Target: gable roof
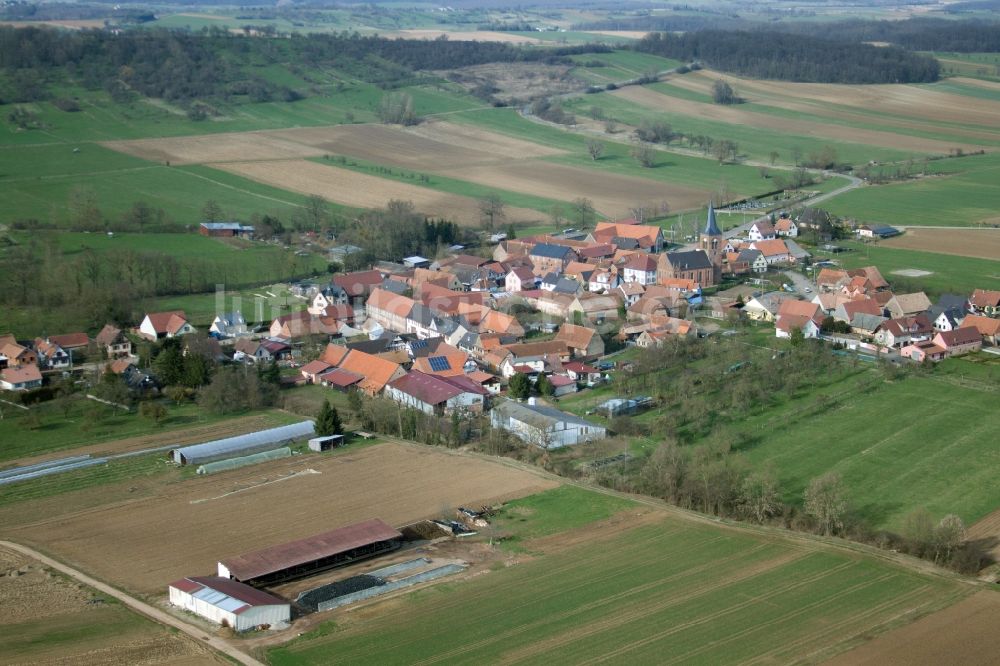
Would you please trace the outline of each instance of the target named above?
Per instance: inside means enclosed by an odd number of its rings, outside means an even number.
[[[819,305],[810,301],[806,301],[789,299],[782,302],[779,307],[778,314],[779,319],[788,316],[805,317],[811,319],[819,318],[820,312]]]
[[[516,267],[509,272],[513,274],[522,282],[529,282],[533,283],[535,277],[533,271],[527,267]]]
[[[255,607],[274,605],[287,606],[288,602],[258,589],[231,579],[214,576],[206,577],[189,577],[173,582],[168,586],[184,591],[189,594],[198,596],[214,606],[223,608],[239,615]],[[205,596],[204,591],[217,593],[217,595]]]
[[[676,269],[683,270],[688,270],[713,268],[713,264],[707,254],[701,250],[691,250],[687,251],[669,252],[665,255],[671,266]]]
[[[528,424],[534,427],[547,430],[557,422],[564,422],[568,424],[593,427],[597,428],[601,427],[594,423],[566,412],[544,405],[520,403],[508,399],[500,401],[494,406],[494,410],[499,412],[503,416]]]
[[[943,331],[938,333],[934,340],[939,340],[949,347],[982,342],[982,336],[977,327],[961,327],[950,331]]]
[[[823,267],[820,271],[816,278],[817,284],[823,286],[835,286],[842,281],[847,279],[849,277],[847,271],[836,269],[832,269]]]
[[[573,253],[572,248],[548,243],[539,243],[534,246],[530,252],[529,256],[564,260]]]
[[[657,265],[656,257],[648,254],[635,254],[625,263],[623,268],[627,270],[631,270],[647,272],[655,272]]]
[[[331,366],[339,366],[340,364],[350,351],[347,347],[330,343],[326,347],[319,360]]]
[[[431,405],[436,405],[444,402],[463,393],[472,393],[478,395],[486,395],[487,391],[476,382],[462,375],[457,377],[442,377],[415,370],[393,381],[388,386],[412,396],[421,401]]]
[[[538,342],[527,342],[507,345],[503,348],[516,358],[520,358],[532,356],[543,356],[547,354],[562,355],[569,356],[569,351],[565,341],[553,339],[553,340]]]
[[[302,375],[318,375],[332,368],[331,365],[321,360],[316,359],[302,366],[300,370]]]
[[[789,232],[794,224],[794,222],[789,218],[780,218],[774,225],[774,230],[784,232]]]
[[[845,317],[848,321],[853,320],[854,316],[859,313],[864,313],[874,315],[882,315],[883,309],[876,301],[866,298],[843,302],[840,307],[842,307],[845,313]]]
[[[582,258],[599,258],[613,256],[615,249],[614,245],[607,243],[599,243],[577,250],[578,256]]]
[[[406,318],[411,312],[415,302],[412,298],[400,295],[379,287],[375,287],[368,298],[366,305],[371,308],[387,312],[397,317]]]
[[[931,307],[931,302],[924,292],[916,292],[907,294],[898,294],[889,302],[888,306],[891,307],[893,299],[903,313],[917,313],[924,312]]]
[[[183,310],[172,311],[153,313],[147,313],[146,317],[148,318],[154,330],[157,334],[166,333],[174,334],[186,323],[186,316]]]
[[[636,241],[638,246],[647,249],[655,245],[658,239],[662,234],[662,229],[658,226],[634,224],[625,224],[618,222],[599,222],[592,235],[595,240],[600,243],[614,242],[613,239],[628,239]]]
[[[874,289],[883,289],[889,287],[888,283],[883,277],[877,267],[873,266],[868,266],[860,268],[847,270],[847,274],[851,276],[857,276],[862,275],[870,280]]]
[[[48,336],[48,341],[64,349],[71,349],[89,346],[90,340],[86,333],[81,332]]]
[[[413,362],[413,369],[428,375],[449,376],[464,375],[464,366],[468,359],[468,353],[459,350],[442,354],[436,354],[415,358]]]
[[[374,393],[381,391],[394,375],[402,369],[400,365],[382,358],[356,350],[351,350],[339,365],[340,369],[346,370],[364,376],[359,386],[364,390]]]
[[[750,227],[756,229],[761,236],[770,236],[775,234],[775,227],[768,221],[761,220],[753,223]]]
[[[1000,291],[979,289],[975,289],[969,300],[972,305],[977,308],[994,307],[1000,307]]]
[[[590,344],[596,334],[595,330],[584,326],[569,324],[563,324],[555,336],[554,340],[563,342],[569,347],[573,349],[586,349]]]
[[[1000,319],[996,319],[980,315],[970,314],[964,318],[960,328],[975,328],[983,336],[987,336],[994,337],[1000,334]]]
[[[28,364],[16,367],[10,367],[0,371],[0,376],[5,381],[12,384],[19,384],[34,381],[41,381],[42,377],[39,368],[35,365]]]
[[[751,249],[759,250],[765,257],[782,255],[783,254],[789,254],[788,248],[784,240],[777,239],[771,240],[763,240],[754,242]]]
[[[369,292],[371,289],[381,284],[383,280],[382,275],[378,270],[369,270],[367,271],[361,271],[334,276],[332,282],[343,289],[350,297],[362,296]]]

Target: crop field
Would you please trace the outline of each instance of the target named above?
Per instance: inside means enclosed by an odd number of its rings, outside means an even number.
[[[1000,229],[946,229],[910,227],[904,235],[882,241],[886,247],[906,249],[968,257],[996,260],[1000,259]]]
[[[943,73],[986,80],[1000,81],[1000,60],[995,53],[954,53],[943,52],[932,54],[940,61]]]
[[[466,504],[476,506],[530,494],[557,485],[531,473],[484,460],[450,455],[445,451],[404,444],[385,444],[328,455],[312,455],[206,477],[179,479],[176,470],[36,500],[23,501],[0,509],[4,536],[39,546],[101,578],[144,594],[161,594],[164,583],[182,576],[212,572],[218,559],[377,517],[395,526],[439,514],[446,509]],[[243,516],[240,520],[220,520],[220,516]]]
[[[718,105],[708,100],[703,102],[670,95],[671,86],[659,86],[655,89],[630,85],[611,94],[654,111],[666,112],[750,127],[760,131],[826,139],[837,142],[862,144],[909,154],[947,154],[951,149],[959,147],[967,151],[976,150],[982,146],[965,138],[959,143],[946,140],[895,133],[887,129],[874,129],[876,119],[869,119],[863,122],[849,117],[850,125],[835,124],[831,119],[803,109],[801,113],[794,112],[789,116],[778,113],[769,113],[764,104]],[[669,80],[676,88],[689,81],[685,76]],[[777,100],[767,97],[768,103],[778,104]],[[876,152],[871,155],[880,158],[885,154]],[[777,110],[787,110],[788,106],[782,105]],[[816,102],[820,109],[825,102]],[[706,90],[711,80],[706,79]],[[999,135],[990,140],[1000,139]]]
[[[181,164],[200,163],[284,190],[323,196],[342,205],[357,207],[383,206],[391,198],[412,200],[420,211],[436,215],[449,215],[465,221],[478,220],[478,205],[473,198],[454,193],[458,182],[471,182],[470,189],[495,188],[501,192],[567,202],[582,196],[589,197],[600,212],[610,216],[624,216],[631,205],[667,200],[678,209],[697,207],[711,196],[711,190],[690,181],[675,183],[654,179],[652,168],[647,178],[634,173],[603,173],[599,168],[572,160],[562,164],[566,149],[462,124],[434,122],[412,128],[377,125],[359,125],[281,130],[270,132],[116,142],[108,145],[142,158]],[[418,170],[452,179],[450,192],[291,158],[306,158],[320,155],[348,156],[377,164]],[[506,212],[511,221],[538,220],[540,212],[511,206]],[[613,153],[598,167],[620,158]]]
[[[5,610],[0,616],[0,654],[5,663],[65,664],[76,663],[96,663],[125,666],[132,664],[187,666],[228,663],[209,650],[128,610],[118,602],[53,572],[40,563],[12,550],[0,547],[0,606]]]
[[[918,150],[909,142],[923,137],[947,141],[946,148],[966,145],[997,145],[999,138],[1000,105],[992,100],[937,90],[934,85],[847,85],[785,82],[745,79],[704,70],[693,74],[670,78],[671,85],[707,95],[716,79],[727,80],[747,102],[740,109],[790,117],[824,118],[832,125],[846,125],[860,130],[869,129],[886,130],[900,135],[894,146],[904,150]]]
[[[531,556],[514,565],[459,583],[422,590],[397,601],[379,603],[362,613],[339,613],[332,622],[267,653],[271,664],[389,663],[771,663],[818,662],[900,622],[930,613],[968,594],[953,581],[913,573],[857,555],[671,516],[666,511],[621,507],[609,518],[524,542]],[[547,502],[530,502],[532,510],[544,513]]]
[[[990,380],[989,372],[964,359],[954,359],[928,377],[911,377],[865,390],[856,375],[745,421],[736,428],[751,438],[743,452],[754,465],[772,464],[778,473],[787,502],[799,503],[808,481],[832,469],[843,476],[851,510],[878,528],[898,529],[908,513],[922,506],[937,518],[953,512],[970,525],[1000,506],[1000,482],[992,471],[1000,461],[1000,453],[995,444],[1000,438],[1000,421],[987,417],[996,402],[996,367]]]
[[[1000,593],[989,590],[980,592],[938,612],[922,618],[908,625],[889,632],[828,662],[828,666],[876,666],[889,663],[906,664],[913,666],[930,666],[943,663],[988,664],[1000,648],[1000,633],[995,631],[995,619],[1000,611]]]
[[[855,268],[875,264],[888,280],[898,280],[901,271],[914,270],[929,272],[926,276],[906,278],[906,284],[916,289],[922,289],[933,295],[944,293],[970,293],[976,288],[992,289],[1000,285],[1000,261],[970,257],[960,257],[934,252],[928,252],[855,242],[837,243],[853,251],[830,255],[818,251],[817,258],[831,259],[845,268]]]
[[[978,224],[1000,224],[1000,156],[989,154],[981,156],[972,156],[933,163],[940,172],[930,177],[885,185],[859,188],[840,195],[824,203],[823,207],[835,214],[863,221],[910,226],[970,226]]]
[[[6,202],[0,214],[0,224],[17,220],[34,219],[63,226],[68,224],[74,209],[74,198],[92,197],[103,214],[116,220],[139,200],[161,209],[176,223],[193,224],[201,219],[200,212],[206,201],[214,200],[227,215],[244,219],[254,212],[271,212],[285,219],[303,204],[306,197],[202,167],[169,167],[115,152],[94,144],[53,144],[51,145],[0,149],[0,194]]]

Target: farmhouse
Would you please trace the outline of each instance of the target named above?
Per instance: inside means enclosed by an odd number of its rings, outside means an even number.
[[[211,576],[207,577],[189,577],[172,582],[168,587],[170,603],[207,619],[214,623],[230,627],[239,633],[261,627],[272,627],[290,622],[291,618],[290,604],[272,595],[239,582],[224,578]]]
[[[605,438],[607,434],[606,428],[554,408],[536,404],[533,398],[529,398],[529,402],[524,404],[504,399],[491,410],[491,422],[494,427],[504,428],[524,441],[544,449],[564,447]]]
[[[1000,319],[995,319],[979,315],[967,315],[962,322],[961,328],[973,328],[977,330],[984,339],[994,345],[998,344],[998,339],[1000,339]]]
[[[505,281],[505,290],[512,293],[536,288],[536,278],[532,270],[526,267],[513,268],[506,276]]]
[[[977,328],[971,327],[966,328],[959,328],[952,331],[941,332],[937,333],[933,339],[934,343],[945,350],[946,356],[951,357],[977,351],[982,348],[982,337]]]
[[[787,237],[794,238],[798,236],[798,228],[795,222],[790,218],[781,218],[775,223],[774,227],[776,235],[780,237]]]
[[[793,258],[789,251],[788,247],[784,241],[780,239],[763,239],[765,240],[756,241],[751,244],[750,249],[758,250],[762,253],[768,265],[791,262]]]
[[[649,255],[639,254],[635,254],[624,264],[622,273],[625,283],[637,283],[645,286],[656,282],[657,272],[657,262],[655,258]]]
[[[911,316],[926,312],[932,306],[929,299],[922,291],[908,294],[898,294],[894,296],[886,303],[885,308],[890,317],[897,318],[907,316]]]
[[[204,236],[213,237],[239,237],[252,239],[256,228],[235,222],[202,222],[199,227],[199,233]]]
[[[900,351],[901,356],[921,363],[928,360],[935,362],[942,360],[946,357],[946,351],[932,341],[928,340],[911,343],[902,347]]]
[[[528,256],[533,265],[534,273],[538,275],[544,275],[551,272],[561,273],[570,262],[576,260],[577,256],[572,248],[564,246],[545,243],[539,243],[532,248]]]
[[[256,585],[270,584],[292,580],[350,563],[382,554],[398,548],[402,534],[377,518],[306,538],[219,561],[217,567],[219,577]]]
[[[72,359],[70,354],[57,344],[48,339],[37,338],[34,342],[34,347],[38,355],[38,362],[41,367],[46,367],[50,369],[59,369],[68,368],[71,364]]]
[[[574,357],[589,360],[603,355],[605,347],[603,340],[596,330],[588,327],[570,324],[563,324],[554,339],[565,343],[570,350]]]
[[[489,392],[474,380],[463,375],[445,377],[427,374],[415,370],[389,383],[386,388],[386,396],[403,406],[417,409],[425,413],[441,415],[458,411],[481,412],[484,408],[485,397]]]
[[[757,241],[776,239],[776,231],[774,226],[768,221],[762,221],[753,222],[748,231],[748,237],[752,242]]]
[[[975,289],[969,300],[969,307],[972,312],[990,317],[1000,317],[1000,291],[996,291],[979,289]]]
[[[619,222],[600,222],[588,239],[591,243],[606,244],[614,244],[622,248],[621,240],[633,240],[638,248],[651,253],[659,253],[663,248],[664,242],[663,229],[657,226],[634,224]]]
[[[0,368],[8,367],[31,366],[35,366],[38,361],[37,353],[33,350],[17,343],[15,339],[12,335],[0,336]]]

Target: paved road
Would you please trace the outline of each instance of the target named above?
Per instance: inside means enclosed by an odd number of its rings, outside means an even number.
[[[815,289],[815,285],[801,273],[791,270],[786,270],[782,272],[798,294],[803,296],[810,301],[815,294],[811,291]]]
[[[239,663],[251,666],[265,666],[264,664],[218,637],[208,635],[206,631],[189,624],[174,616],[137,599],[111,586],[94,579],[81,572],[23,545],[6,541],[0,541],[1,546],[17,551],[41,562],[47,566],[63,573],[101,592],[118,600],[133,610],[161,624],[178,629],[201,643],[208,645]]]

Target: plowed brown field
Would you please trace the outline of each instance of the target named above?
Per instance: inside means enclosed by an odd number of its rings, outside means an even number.
[[[160,139],[148,139],[104,142],[103,146],[144,159],[159,162],[169,162],[174,165],[204,164],[218,162],[316,157],[323,155],[323,149],[271,136],[269,132],[243,132],[214,135],[194,136]]]
[[[281,462],[165,484],[138,497],[79,511],[73,510],[74,494],[19,504],[0,513],[4,535],[47,551],[70,564],[127,589],[146,594],[162,594],[165,584],[182,576],[212,573],[218,559],[312,535],[369,518],[380,518],[395,526],[438,515],[460,505],[476,506],[530,494],[557,485],[531,473],[484,460],[450,455],[444,451],[413,445],[390,443],[333,456],[294,457]],[[113,488],[99,488],[105,498],[122,497],[123,493]]]
[[[1000,259],[1000,229],[947,229],[907,227],[904,235],[882,241],[882,246],[988,259]]]
[[[826,663],[832,666],[936,666],[942,664],[961,664],[965,666],[996,664],[1000,648],[1000,633],[997,629],[997,619],[1000,615],[1000,594],[992,591],[983,591],[941,611],[934,613],[906,626],[887,633],[855,649],[840,655]]]
[[[411,201],[417,210],[427,215],[447,218],[474,224],[479,220],[479,204],[475,199],[369,175],[305,160],[241,162],[217,164],[213,167],[287,190],[322,196],[326,199],[350,206],[362,208],[384,207],[391,199]],[[516,222],[538,220],[542,215],[537,211],[514,207],[505,207],[505,214],[508,220]]]
[[[59,664],[166,665],[174,666],[227,663],[187,638],[171,634],[151,622],[141,620],[119,605],[88,603],[96,596],[93,590],[52,572],[40,563],[12,550],[0,547],[0,639],[0,661],[5,663]],[[57,635],[72,636],[73,640],[52,640]],[[96,629],[103,626],[114,629]]]
[[[617,90],[612,94],[647,108],[662,111],[666,111],[734,124],[743,125],[807,136],[826,138],[847,142],[861,143],[895,149],[944,154],[957,147],[961,147],[965,150],[978,150],[981,146],[971,143],[957,145],[951,141],[929,139],[890,132],[780,116],[745,110],[738,107],[705,103],[678,98],[639,86],[631,86]],[[671,82],[683,87],[691,86],[703,93],[699,84],[691,84],[682,78]],[[813,114],[819,111],[811,107],[799,109]],[[792,103],[771,103],[786,108],[792,108]],[[745,92],[741,86],[738,90],[741,95]],[[865,122],[872,123],[871,119],[866,117]]]
[[[978,521],[968,529],[967,538],[970,540],[981,541],[995,560],[1000,562],[1000,509],[998,509]]]

